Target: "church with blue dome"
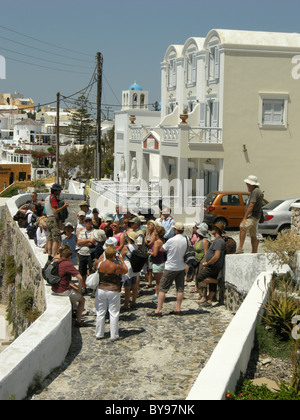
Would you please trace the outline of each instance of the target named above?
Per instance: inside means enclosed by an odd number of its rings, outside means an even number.
[[[135,109],[143,109],[147,110],[148,108],[148,91],[144,91],[140,85],[135,81],[134,83],[130,85],[127,91],[123,91],[122,94],[122,110]]]
[[[142,173],[141,167],[144,165],[149,168],[149,179],[155,178],[155,174],[159,174],[158,161],[158,140],[152,136],[148,139],[150,127],[156,127],[159,123],[161,119],[161,113],[158,109],[152,110],[149,104],[149,92],[143,89],[140,84],[135,81],[127,89],[122,91],[122,106],[121,110],[115,112],[114,167],[114,181],[129,182],[132,178],[132,166],[137,164],[137,175],[138,179]],[[135,136],[139,138],[147,135],[146,142],[136,141]]]
[[[141,91],[143,90],[141,86],[135,82],[129,87],[128,91],[129,90],[134,90]]]

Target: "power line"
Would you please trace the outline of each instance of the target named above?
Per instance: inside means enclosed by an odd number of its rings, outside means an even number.
[[[5,60],[6,59],[22,63],[30,65],[35,66],[42,68],[53,70],[64,72],[80,74],[84,74],[86,75],[90,73],[85,72],[81,72],[70,70],[64,69],[60,69],[52,67],[40,65],[35,63],[31,63],[21,60],[20,60],[5,56]]]
[[[55,100],[53,101],[48,102],[41,104],[36,105],[32,106],[34,107],[30,106],[25,107],[27,106],[22,107],[22,110],[30,109],[34,108],[34,111],[36,108],[40,108],[49,105],[53,105],[51,104],[57,103],[57,100]],[[77,90],[76,92],[64,98],[69,98],[79,93],[78,92]],[[85,86],[82,90],[88,89],[90,85],[91,81],[90,82],[86,87]],[[94,81],[93,84],[95,83]]]
[[[31,46],[17,41],[12,40],[6,37],[0,36],[0,38],[16,44],[20,45],[39,51],[43,52],[43,53],[55,55],[61,57],[62,57],[76,61],[81,61],[86,62],[86,59],[80,59],[68,56],[67,56],[64,54],[55,53],[50,51],[44,50],[40,48]]]
[[[16,54],[31,58],[38,60],[39,60],[56,64],[65,65],[63,66],[68,66],[71,64],[67,64],[51,60],[49,60],[42,58],[37,57],[15,51],[5,48],[1,46],[0,45],[0,50],[3,50],[11,52],[15,54]],[[84,66],[83,66],[76,64],[76,67],[88,69],[90,67]]]
[[[18,34],[22,36],[36,41],[51,46],[78,54],[83,55],[90,57],[93,57],[89,54],[77,51],[67,48],[59,46],[55,44],[50,43],[45,41],[40,40],[36,38],[22,33],[9,28],[2,25],[0,25],[0,27],[11,32]]]

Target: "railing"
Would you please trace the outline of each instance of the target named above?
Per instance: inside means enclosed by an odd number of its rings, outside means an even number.
[[[162,127],[163,135],[163,141],[178,141],[180,133],[180,128],[175,126],[176,127],[171,127]]]
[[[140,189],[140,184],[126,183],[110,181],[91,181],[91,189],[96,192],[124,208],[129,208],[133,212],[139,209],[145,209],[152,208],[158,206],[160,197],[159,191],[157,186],[147,190]]]
[[[222,129],[218,127],[195,127],[189,126],[188,135],[188,139],[189,143],[203,143],[218,144],[222,143]],[[161,136],[161,140],[167,142],[177,142],[180,138],[181,132],[181,128],[177,126],[162,126],[158,128],[154,128]],[[138,127],[130,127],[131,132],[130,135],[130,140],[142,140],[145,134],[145,128],[140,126]]]
[[[7,152],[6,160],[11,163],[19,163],[30,164],[31,162],[31,154],[23,154],[13,153]]]
[[[190,127],[189,134],[189,142],[196,143],[222,143],[222,130],[221,128],[207,127],[199,128],[201,127]]]
[[[110,181],[91,181],[91,189],[101,195],[124,208],[128,208],[133,213],[143,209],[152,209],[155,213],[159,212],[159,206],[168,207],[172,209],[179,208],[183,206],[192,207],[202,210],[205,197],[202,195],[186,195],[184,191],[178,192],[173,194],[170,190],[167,194],[162,194],[161,187],[159,182],[150,182],[148,189],[140,189],[140,183],[135,184]]]
[[[130,139],[131,140],[141,140],[142,138],[142,127],[140,126],[132,126],[134,127],[130,127],[131,132]]]

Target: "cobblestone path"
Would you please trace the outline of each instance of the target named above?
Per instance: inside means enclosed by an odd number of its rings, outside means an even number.
[[[175,308],[176,292],[173,286],[168,293],[161,318],[152,318],[147,316],[147,312],[151,311],[156,307],[151,300],[153,290],[143,290],[144,282],[141,281],[141,295],[137,301],[137,309],[122,313],[120,317],[120,341],[111,342],[109,338],[109,324],[106,320],[106,337],[102,340],[95,340],[95,317],[92,313],[94,298],[86,297],[86,314],[83,318],[88,327],[78,329],[73,327],[73,338],[69,353],[64,363],[44,381],[42,392],[33,396],[34,400],[182,400],[186,398],[194,382],[209,358],[231,320],[233,315],[222,306],[217,305],[208,309],[201,309],[195,299],[195,295],[190,293],[191,283],[187,286],[182,308],[183,316],[176,316],[168,313]]]

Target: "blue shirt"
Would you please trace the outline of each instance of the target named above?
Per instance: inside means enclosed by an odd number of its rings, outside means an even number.
[[[161,220],[160,218],[156,219],[156,222],[165,229],[165,233],[166,232],[164,236],[165,240],[167,240],[173,237],[174,237],[174,228],[172,227],[175,223],[175,221],[170,215],[168,218]]]
[[[76,248],[77,240],[76,235],[72,233],[70,237],[66,237],[65,233],[62,237],[62,245],[69,245],[72,251],[72,257],[71,262],[73,265],[77,265],[77,259]]]

